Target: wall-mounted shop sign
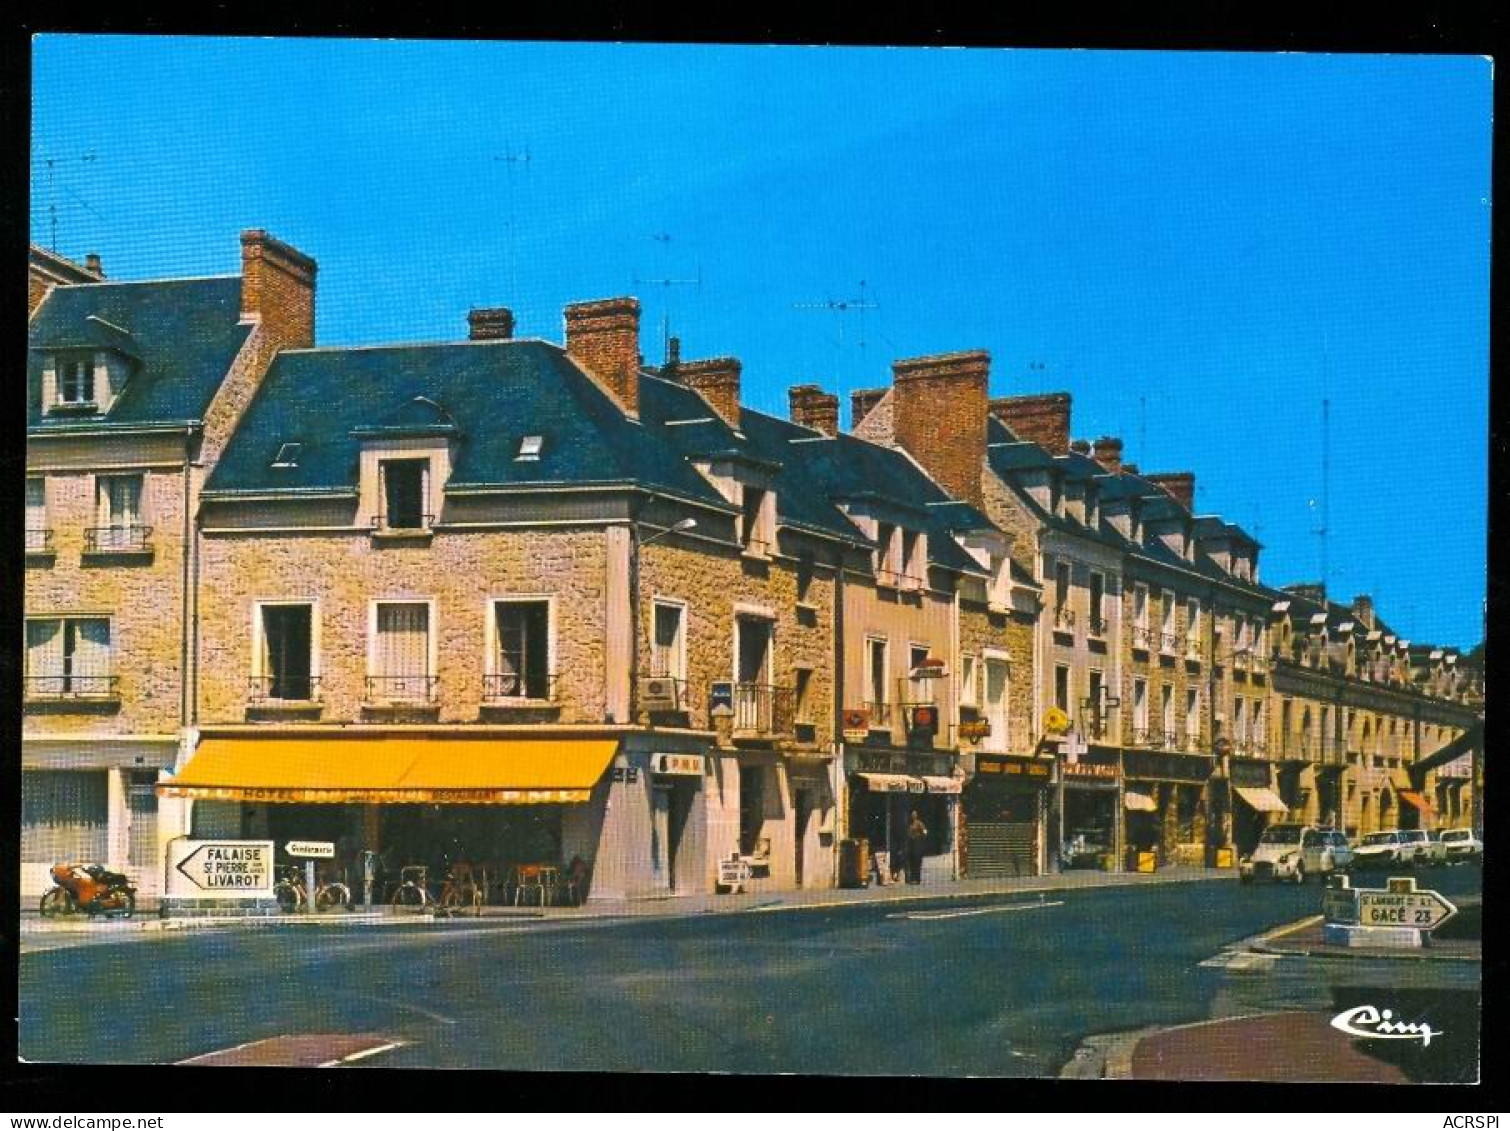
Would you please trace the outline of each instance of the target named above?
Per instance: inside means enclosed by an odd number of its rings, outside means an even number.
[[[699,754],[656,753],[652,755],[651,768],[653,773],[661,775],[673,775],[702,777],[704,772],[704,757]]]
[[[1002,779],[1007,778],[1048,780],[1051,776],[1051,761],[1030,758],[981,754],[976,757],[976,775]]]
[[[870,711],[865,708],[852,708],[843,710],[842,719],[842,735],[845,742],[863,742],[869,737],[870,723]]]
[[[294,841],[290,841],[285,843],[285,851],[290,857],[320,859],[333,859],[335,855],[335,842]]]
[[[957,729],[960,738],[972,741],[978,741],[990,735],[991,727],[989,720],[973,720],[960,723]]]
[[[1211,775],[1213,767],[1211,759],[1198,755],[1141,751],[1125,751],[1125,774],[1131,778],[1196,782],[1204,782]]]
[[[611,781],[615,783],[635,784],[638,780],[638,767],[631,766],[627,767],[614,767],[611,772]]]
[[[1073,781],[1102,782],[1115,783],[1120,777],[1120,767],[1115,763],[1093,763],[1082,760],[1072,763],[1067,762],[1061,767],[1066,782]]]
[[[729,681],[715,681],[710,684],[709,701],[710,711],[724,710],[732,712],[733,688],[733,683]]]
[[[1269,788],[1271,784],[1271,764],[1265,761],[1253,761],[1241,759],[1234,759],[1229,766],[1229,775],[1233,785],[1254,788]]]
[[[855,753],[855,769],[861,772],[900,774],[918,776],[934,776],[947,777],[951,775],[953,759],[947,755],[910,754],[883,750],[862,750]]]

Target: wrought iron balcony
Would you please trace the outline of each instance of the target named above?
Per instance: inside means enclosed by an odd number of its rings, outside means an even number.
[[[735,734],[742,737],[772,738],[790,736],[793,731],[793,694],[790,688],[752,683],[735,683],[733,707],[734,713],[733,729]]]
[[[366,682],[368,703],[407,703],[428,704],[433,702],[440,677],[432,675],[387,675],[383,676],[368,676]]]
[[[86,528],[84,532],[84,552],[90,554],[137,554],[150,552],[152,548],[151,539],[153,527],[142,525]]]
[[[118,677],[110,674],[88,674],[57,673],[26,676],[25,685],[26,697],[31,700],[111,700],[118,696]]]
[[[878,702],[870,701],[863,704],[869,715],[869,725],[872,730],[887,729],[891,726],[891,712],[892,704],[885,702]]]
[[[248,677],[248,703],[252,705],[267,705],[283,703],[296,703],[305,704],[319,702],[321,677],[306,674],[302,675],[276,674]]]
[[[27,554],[54,554],[54,538],[52,529],[28,528],[25,532],[25,550]]]
[[[524,673],[497,673],[483,676],[483,701],[491,705],[555,701],[557,673],[528,672]]]
[[[1134,726],[1132,730],[1132,745],[1148,747],[1154,745],[1156,733],[1146,726]]]
[[[1109,626],[1108,620],[1103,616],[1093,615],[1090,616],[1088,623],[1088,630],[1090,635],[1099,638],[1104,637],[1107,633]]]
[[[1075,612],[1066,605],[1059,605],[1054,608],[1054,626],[1056,630],[1068,632],[1073,629],[1075,622]]]
[[[1175,750],[1179,749],[1180,737],[1179,732],[1174,729],[1169,729],[1162,732],[1161,736],[1163,748],[1169,750]]]
[[[431,532],[435,517],[430,514],[408,514],[397,516],[397,520],[384,512],[372,517],[371,523],[373,535],[412,535],[427,534]]]
[[[1157,634],[1147,625],[1134,625],[1132,632],[1132,647],[1147,651],[1153,647]]]

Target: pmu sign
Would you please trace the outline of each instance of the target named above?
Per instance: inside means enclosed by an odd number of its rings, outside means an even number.
[[[243,899],[271,897],[273,884],[274,843],[270,841],[206,841],[178,840],[169,845],[168,895],[177,897]]]

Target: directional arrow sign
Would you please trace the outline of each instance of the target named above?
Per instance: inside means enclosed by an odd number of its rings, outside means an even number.
[[[1426,931],[1435,930],[1457,913],[1457,908],[1439,893],[1431,890],[1416,890],[1414,878],[1391,878],[1388,890],[1358,890],[1359,924],[1363,926],[1383,926],[1408,927]]]
[[[288,841],[285,846],[285,850],[289,856],[304,858],[314,858],[333,859],[335,854],[335,846],[334,842]]]
[[[184,879],[175,882],[175,895],[211,895],[219,897],[246,898],[269,895],[272,888],[272,842],[228,841],[178,841],[173,845],[174,871]]]

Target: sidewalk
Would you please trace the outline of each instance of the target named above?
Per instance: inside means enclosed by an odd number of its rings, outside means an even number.
[[[822,888],[730,894],[694,893],[635,899],[593,899],[581,907],[483,907],[479,915],[483,920],[544,923],[632,918],[677,918],[736,913],[826,909],[870,905],[942,902],[1073,890],[1202,881],[1236,881],[1235,870],[1188,867],[1171,867],[1149,874],[1078,871],[1035,877],[963,880],[920,885],[901,884],[855,889]],[[402,924],[420,922],[475,922],[478,917],[470,912],[435,920],[425,912],[360,907],[348,912],[254,918],[227,915],[162,920],[144,906],[132,920],[79,918],[45,921],[33,910],[22,909],[21,934],[76,931],[174,930],[210,926],[276,927]]]

